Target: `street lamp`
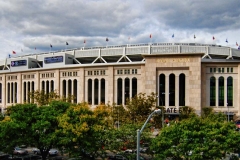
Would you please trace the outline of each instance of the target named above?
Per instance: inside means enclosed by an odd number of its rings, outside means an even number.
[[[137,133],[137,160],[139,160],[140,145],[140,136],[143,131],[143,130],[148,122],[154,114],[160,114],[161,113],[161,109],[156,109],[158,110],[154,110],[148,117],[141,129],[140,131],[138,128]]]

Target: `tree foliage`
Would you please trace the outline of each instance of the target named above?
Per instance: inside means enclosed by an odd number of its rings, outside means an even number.
[[[126,105],[128,120],[129,121],[133,123],[135,123],[144,122],[147,118],[150,113],[156,108],[156,94],[154,93],[149,94],[151,95],[147,95],[144,93],[140,93],[131,99],[127,101],[127,105]]]
[[[151,148],[156,151],[156,157],[159,159],[165,159],[168,157],[178,160],[187,159],[197,160],[216,159],[220,159],[225,156],[227,152],[235,152],[239,153],[240,149],[240,138],[239,133],[234,130],[234,124],[225,121],[225,116],[220,114],[216,115],[215,114],[211,114],[205,118],[203,118],[196,116],[192,116],[191,118],[183,120],[177,123],[163,129],[157,138],[153,139],[152,143]]]

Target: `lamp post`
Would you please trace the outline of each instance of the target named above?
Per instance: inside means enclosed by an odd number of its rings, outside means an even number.
[[[140,136],[143,131],[143,130],[148,122],[154,114],[158,114],[161,113],[161,110],[159,109],[155,110],[148,116],[148,117],[141,129],[140,131],[138,128],[137,133],[137,160],[139,160],[140,145]]]

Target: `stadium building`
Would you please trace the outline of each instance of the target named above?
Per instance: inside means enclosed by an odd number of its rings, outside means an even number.
[[[223,112],[232,117],[240,115],[240,50],[224,46],[209,44],[185,43],[155,43],[151,44],[143,44],[99,47],[81,48],[54,52],[35,54],[31,54],[7,59],[0,62],[0,106],[2,111],[9,106],[18,103],[30,102],[28,93],[37,90],[43,90],[47,93],[56,90],[60,96],[74,95],[73,103],[86,101],[93,107],[101,103],[107,103],[126,104],[126,99],[130,98],[141,92],[148,94],[152,92],[157,93],[157,104],[164,107],[169,114],[177,114],[182,106],[189,106],[194,108],[199,115],[202,107],[213,107],[216,112]]]

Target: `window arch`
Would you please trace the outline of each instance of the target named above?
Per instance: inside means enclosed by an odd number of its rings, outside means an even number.
[[[122,103],[122,78],[118,78],[117,83],[117,105],[123,104]]]
[[[169,79],[169,106],[175,106],[175,75],[174,74],[170,74]]]
[[[210,106],[216,106],[216,78],[215,77],[211,77],[210,80]]]
[[[232,77],[228,77],[227,80],[227,105],[229,106],[233,106],[233,78]]]
[[[106,93],[105,88],[105,80],[103,77],[101,80],[101,103],[104,103],[105,105],[105,91]]]
[[[88,104],[92,104],[92,79],[88,79]]]
[[[130,96],[130,79],[129,78],[125,78],[125,84],[124,82],[125,86],[124,85],[125,90],[124,88],[125,93],[123,94],[125,94],[124,99],[125,97],[124,102],[125,105],[128,98],[129,100]]]
[[[219,77],[218,82],[218,106],[224,106],[224,79],[221,75],[221,77]]]
[[[165,106],[165,75],[164,74],[160,74],[159,79],[159,92],[158,96],[159,100],[159,105],[164,106]]]
[[[133,77],[135,78],[132,78],[132,97],[136,96],[137,94],[137,78]]]
[[[179,79],[179,106],[185,106],[185,74],[181,73],[183,74],[180,74]]]

